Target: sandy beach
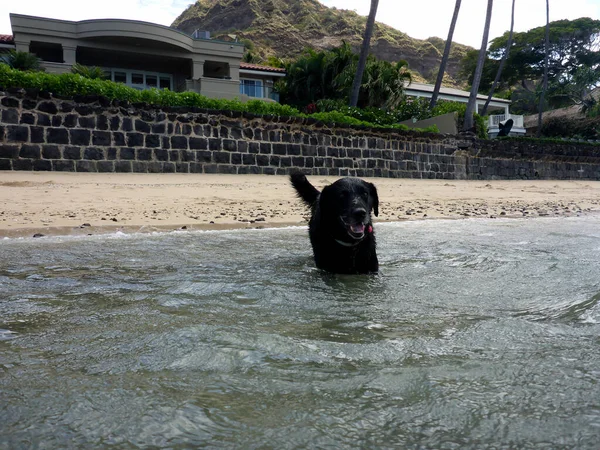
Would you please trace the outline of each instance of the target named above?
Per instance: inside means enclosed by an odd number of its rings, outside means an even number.
[[[296,197],[286,177],[254,175],[156,174],[115,174],[36,172],[5,172],[0,172],[0,238],[21,236],[71,234],[95,234],[119,231],[130,232],[184,229],[254,228],[306,224],[309,212]],[[368,178],[378,187],[381,213],[375,222],[409,220],[516,217],[567,216],[600,213],[600,181],[474,181],[394,179]],[[335,177],[312,176],[308,179],[318,188],[335,181]]]

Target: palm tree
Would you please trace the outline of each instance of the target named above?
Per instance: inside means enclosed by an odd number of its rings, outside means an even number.
[[[0,62],[3,62],[13,69],[17,69],[23,71],[44,71],[45,69],[41,66],[42,60],[34,54],[28,52],[13,50],[11,50],[0,58]]]
[[[506,49],[501,59],[500,64],[491,88],[489,92],[488,97],[481,113],[481,115],[485,116],[490,102],[493,96],[495,90],[498,84],[508,56],[510,49],[512,45],[513,37],[514,22],[515,0],[512,1],[511,23],[510,27],[509,36],[507,43]]]
[[[356,72],[352,86],[349,105],[352,106],[356,106],[358,101],[359,92],[362,81],[362,79],[366,64],[369,51],[371,37],[373,32],[378,5],[379,0],[371,0],[371,5],[369,15],[368,17],[362,44],[361,51]]]
[[[430,103],[430,109],[433,109],[435,107],[443,79],[447,62],[449,58],[453,35],[461,4],[461,0],[456,0],[454,12],[451,22],[449,31],[447,39],[445,45],[445,47],[434,89]]]
[[[538,119],[536,136],[539,137],[541,136],[542,121],[543,115],[543,107],[545,94],[548,86],[548,77],[549,55],[549,49],[550,45],[549,40],[549,0],[546,0],[546,15],[547,21],[545,31],[545,54],[544,71],[542,91],[540,97],[538,112]]]
[[[465,114],[463,129],[465,131],[471,131],[474,126],[473,115],[475,111],[477,96],[483,70],[483,67],[487,51],[488,38],[491,21],[493,5],[493,0],[488,0],[485,25],[482,40],[482,44],[480,49],[470,94]]]

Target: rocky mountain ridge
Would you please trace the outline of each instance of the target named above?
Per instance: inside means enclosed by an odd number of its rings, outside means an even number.
[[[212,37],[230,39],[234,36],[246,44],[252,53],[263,59],[273,56],[284,59],[298,56],[306,48],[321,50],[333,48],[346,40],[358,53],[367,18],[352,11],[326,7],[317,0],[198,0],[186,9],[171,26],[190,34],[196,30],[210,30]],[[423,40],[415,39],[387,25],[377,22],[371,42],[371,52],[379,58],[394,62],[404,58],[415,75],[415,81],[435,82],[445,43],[442,38],[434,37]],[[461,59],[471,47],[453,43],[444,84],[451,86],[464,86],[464,81],[458,76]]]

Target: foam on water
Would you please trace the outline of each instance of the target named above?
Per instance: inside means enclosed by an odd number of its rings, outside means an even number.
[[[564,219],[448,220],[376,224],[381,271],[380,276],[334,276],[315,271],[306,227],[227,231],[193,231],[0,240],[0,420],[0,447],[94,448],[109,445],[124,447],[312,448],[325,447],[407,448],[560,447],[595,448],[600,420],[600,253],[599,218],[585,217]]]

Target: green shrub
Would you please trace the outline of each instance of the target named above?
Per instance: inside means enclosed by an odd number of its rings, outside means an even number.
[[[44,69],[41,65],[41,59],[34,54],[27,52],[12,50],[0,57],[0,62],[2,62],[11,68],[24,71],[44,71]]]
[[[90,79],[107,79],[108,77],[106,73],[101,68],[94,66],[87,66],[77,63],[72,66],[71,73],[77,74]]]
[[[596,140],[600,140],[600,117],[578,118],[560,117],[556,117],[545,120],[543,123],[541,132],[542,136],[550,138],[566,138],[573,139]]]

